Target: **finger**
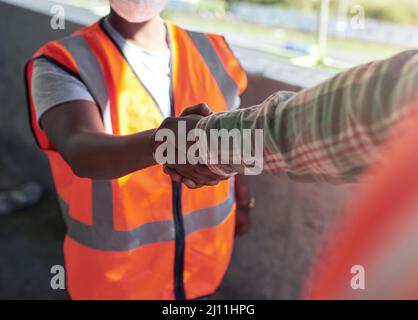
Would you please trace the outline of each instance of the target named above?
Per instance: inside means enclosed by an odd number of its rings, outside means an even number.
[[[183,178],[183,181],[182,182],[190,189],[196,189],[201,187],[201,185],[192,180],[188,178]]]
[[[210,181],[206,182],[206,185],[211,186],[215,186],[220,183],[218,182],[220,181]]]
[[[186,173],[183,177],[182,182],[186,184],[189,188],[194,189],[198,188],[206,184],[206,180],[202,179],[199,177],[189,173],[186,176]]]
[[[203,178],[208,181],[219,181],[228,179],[228,177],[221,176],[217,174],[212,171],[205,165],[197,165],[194,170],[194,174],[199,177],[202,178]]]
[[[217,185],[220,181],[227,180],[228,178],[221,177],[213,174],[208,176],[204,175],[199,169],[189,170],[184,170],[183,172],[183,168],[179,168],[178,171],[179,174],[182,175],[183,179],[186,178],[192,181],[200,186],[213,186]]]
[[[217,179],[218,178],[213,179],[206,177],[201,176],[199,173],[191,174],[189,172],[189,176],[186,178],[193,181],[197,184],[201,186],[212,186],[216,185],[221,181]]]
[[[203,186],[214,186],[218,184],[220,182],[216,179],[212,179],[202,178],[200,175],[193,172],[188,171],[184,170],[183,172],[181,167],[177,173],[182,176],[182,182],[186,184],[189,187],[193,189],[202,187]]]
[[[224,177],[221,177],[213,173],[204,165],[198,166],[180,165],[173,168],[177,174],[182,177],[184,183],[184,179],[189,179],[187,180],[192,181],[200,186],[207,185],[216,185],[220,180],[224,180]],[[192,183],[188,183],[190,186],[195,187]]]
[[[195,114],[203,116],[208,116],[212,114],[212,112],[209,107],[205,104],[201,103],[201,104],[196,105],[188,108],[184,110],[181,114],[182,118],[184,116],[191,115]]]
[[[164,166],[163,169],[164,173],[165,173],[170,176],[173,181],[176,182],[181,183],[183,178],[176,170],[171,168],[167,166]]]
[[[201,165],[205,167],[205,169],[203,169],[208,175],[208,177],[212,177],[212,179],[210,180],[225,181],[230,179],[234,176],[232,175],[220,175],[216,173],[212,170],[206,165]]]
[[[201,186],[206,185],[211,182],[216,180],[217,179],[212,179],[204,176],[199,173],[201,172],[194,171],[190,171],[192,172],[188,172],[188,176],[187,177],[191,180],[192,180],[197,184]]]
[[[186,178],[189,181],[193,181],[194,183],[198,183],[200,184],[198,180],[201,180],[201,177],[194,169],[187,165],[178,165],[173,168],[176,172],[178,174],[183,178],[183,183]]]

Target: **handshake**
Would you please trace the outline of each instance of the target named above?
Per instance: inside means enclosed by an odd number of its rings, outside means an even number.
[[[195,130],[200,120],[211,115],[212,112],[206,104],[200,104],[195,106],[188,108],[181,114],[179,118],[172,117],[166,118],[153,135],[152,138],[155,162],[164,166],[164,172],[171,177],[172,180],[179,183],[184,183],[189,189],[196,189],[205,186],[213,186],[219,183],[220,181],[229,179],[232,174],[219,174],[214,172],[209,168],[207,160],[205,160],[208,155],[208,143],[206,135],[199,135],[199,130]]]

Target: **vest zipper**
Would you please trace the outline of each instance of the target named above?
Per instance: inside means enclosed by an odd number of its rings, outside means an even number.
[[[179,183],[172,181],[172,186],[173,216],[175,228],[175,246],[174,269],[174,292],[176,300],[186,300],[186,295],[184,287],[184,268],[185,246],[185,233],[184,222],[182,212],[182,207],[181,194],[182,188],[181,183]],[[167,36],[167,40],[171,52],[170,67],[170,87],[171,109],[171,116],[176,117],[173,87],[174,89],[173,80],[173,69],[174,51],[172,48],[172,39],[168,28],[166,24]]]
[[[185,239],[185,233],[184,224],[181,207],[181,184],[176,182],[172,182],[173,194],[173,211],[175,230],[175,250],[174,273],[174,284],[175,298],[178,300],[185,300],[186,298],[184,287],[184,280],[183,276],[184,272]]]
[[[174,273],[174,288],[175,298],[178,300],[185,300],[186,296],[184,288],[184,276],[183,278],[184,268],[185,242],[185,232],[181,206],[181,184],[172,181],[172,196],[173,214],[175,229],[175,250]],[[100,27],[119,51],[132,70],[137,79],[143,86],[158,107],[162,116],[165,117],[157,101],[142,82],[124,54],[122,49],[114,40],[108,32],[104,24],[104,18],[100,20]],[[173,52],[171,42],[172,44],[170,33],[166,24],[167,36],[167,40],[171,51],[170,68],[170,86],[171,108],[171,112],[172,116],[175,116],[173,85]]]

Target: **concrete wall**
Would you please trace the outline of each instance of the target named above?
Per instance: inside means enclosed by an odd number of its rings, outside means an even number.
[[[250,178],[252,193],[258,198],[258,205],[253,215],[253,228],[249,235],[237,241],[232,265],[216,297],[228,299],[284,299],[297,298],[305,276],[314,258],[323,234],[341,208],[352,191],[352,187],[338,187],[322,184],[300,184],[289,181],[285,176],[272,177],[261,176]],[[49,40],[62,37],[79,27],[67,22],[65,32],[51,30],[48,19],[43,15],[0,2],[0,38],[2,45],[0,49],[0,189],[24,180],[35,179],[47,186],[51,186],[48,167],[45,157],[38,151],[29,130],[23,78],[24,64],[35,50]],[[0,298],[66,298],[65,293],[53,291],[49,288],[49,268],[54,264],[62,263],[61,247],[64,229],[53,194],[49,192],[40,207],[14,216],[0,218]],[[276,90],[298,89],[257,75],[250,75],[250,88],[242,100],[245,106],[257,104]]]
[[[48,166],[42,153],[38,150],[30,132],[26,102],[26,96],[24,86],[24,68],[27,61],[41,45],[53,39],[62,37],[79,27],[74,24],[68,22],[65,31],[55,31],[50,28],[49,20],[37,13],[9,5],[4,3],[0,3],[0,40],[2,44],[0,51],[0,99],[1,104],[0,113],[0,161],[10,169],[15,168],[14,173],[23,179],[28,178],[39,180],[45,185],[50,185]]]

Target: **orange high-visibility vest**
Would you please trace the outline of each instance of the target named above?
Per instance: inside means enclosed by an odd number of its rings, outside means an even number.
[[[372,167],[369,174],[373,177],[356,192],[357,196],[350,204],[342,218],[328,240],[313,268],[305,287],[304,298],[309,299],[418,299],[418,125],[418,95],[405,116],[394,129],[390,138],[382,150],[381,158],[382,162]]]
[[[26,74],[32,126],[37,142],[48,156],[54,181],[67,226],[67,233],[64,243],[68,290],[73,299],[193,299],[210,295],[217,289],[229,264],[234,238],[234,194],[231,181],[222,182],[217,187],[207,187],[197,190],[190,190],[172,182],[164,173],[161,166],[154,166],[111,181],[101,181],[77,177],[58,152],[54,150],[44,132],[37,123],[31,89],[33,66],[36,59],[47,59],[78,78],[86,85],[99,107],[107,134],[128,135],[159,127],[164,118],[156,102],[139,79],[123,55],[122,50],[113,42],[100,21],[91,26],[81,29],[63,40],[50,42],[35,53],[27,65]],[[205,102],[216,112],[227,111],[246,88],[247,80],[245,73],[222,36],[187,31],[167,22],[167,27],[172,55],[172,115],[179,115],[186,107]]]

